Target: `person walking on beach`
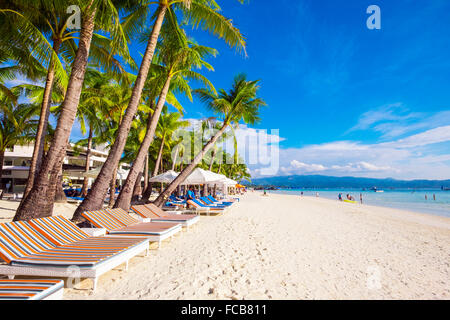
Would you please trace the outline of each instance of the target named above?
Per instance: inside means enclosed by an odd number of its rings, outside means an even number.
[[[360,202],[362,205],[363,202],[362,193],[360,193]]]
[[[301,196],[303,196],[303,190],[301,193]]]
[[[342,201],[342,193],[339,193],[338,197],[339,201]]]

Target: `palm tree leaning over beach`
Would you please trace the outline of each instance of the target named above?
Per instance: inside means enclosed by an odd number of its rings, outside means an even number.
[[[254,124],[260,121],[259,114],[260,107],[267,105],[261,98],[257,97],[257,92],[259,88],[259,80],[253,81],[247,81],[245,74],[240,74],[235,77],[232,89],[227,93],[223,88],[217,94],[205,89],[199,89],[194,92],[204,104],[211,110],[223,118],[222,126],[203,147],[202,151],[197,154],[194,159],[158,197],[153,204],[161,206],[173,191],[174,192],[178,185],[184,181],[200,162],[208,151],[213,147],[219,138],[229,126],[243,121],[248,124]]]
[[[189,122],[185,120],[183,121],[180,119],[182,115],[180,113],[176,112],[169,113],[166,107],[162,113],[157,125],[156,135],[160,141],[160,145],[153,172],[153,176],[157,175],[162,161],[164,149],[166,147],[170,144],[172,136],[176,131],[189,125]],[[146,202],[151,194],[151,185],[147,186],[150,190],[145,190],[142,201]]]
[[[9,0],[4,4],[3,11],[10,21],[19,32],[11,35],[14,39],[8,37],[2,41],[22,42],[29,47],[29,51],[38,57],[47,68],[44,93],[41,102],[41,111],[27,183],[24,192],[24,199],[32,187],[37,173],[43,160],[45,135],[50,112],[52,90],[56,81],[61,87],[66,88],[68,77],[63,67],[63,63],[68,64],[72,63],[76,48],[75,39],[78,39],[76,32],[68,29],[68,20],[71,15],[66,12],[67,4],[63,2],[50,0],[42,0],[33,2],[20,0]],[[114,47],[109,39],[98,34],[94,34],[92,48],[90,54],[92,59],[109,69],[123,71],[109,50]],[[120,46],[116,47],[127,62],[131,60],[125,49]]]
[[[158,100],[152,115],[148,122],[147,131],[138,154],[132,165],[122,189],[116,202],[115,207],[126,209],[130,206],[132,194],[138,175],[142,171],[146,154],[148,153],[148,149],[152,143],[162,110],[165,104],[167,95],[173,81],[172,89],[176,89],[176,91],[181,91],[190,98],[192,98],[188,80],[195,80],[200,81],[211,90],[215,92],[214,88],[207,78],[193,70],[205,67],[209,70],[214,70],[204,59],[210,56],[216,56],[216,50],[211,48],[198,45],[187,40],[184,36],[180,37],[171,37],[170,33],[164,36],[164,40],[158,53],[157,60],[162,62],[163,74],[164,84],[159,95]]]
[[[138,74],[137,78],[134,84],[131,98],[122,123],[117,133],[114,144],[99,174],[86,198],[77,209],[74,216],[80,216],[85,211],[98,209],[102,206],[102,201],[107,191],[107,182],[120,161],[132,123],[142,96],[142,92],[150,69],[162,25],[167,14],[168,21],[173,24],[173,30],[181,30],[178,26],[177,18],[181,15],[185,22],[195,27],[201,26],[204,29],[209,31],[216,36],[225,40],[227,44],[238,49],[245,50],[245,41],[238,29],[234,27],[231,21],[223,16],[219,13],[220,7],[214,0],[160,0],[154,16],[155,21],[148,39],[146,48]],[[148,11],[144,10],[138,10],[127,16],[124,22],[124,28],[131,33],[140,29],[140,25],[145,25],[144,21],[147,17]]]
[[[33,218],[49,216],[52,215],[54,194],[56,185],[49,180],[55,170],[59,170],[60,163],[63,159],[71,131],[76,115],[87,65],[91,43],[96,23],[101,27],[107,29],[117,32],[117,25],[120,21],[116,9],[110,6],[111,2],[106,0],[92,0],[86,3],[80,1],[79,5],[82,13],[82,22],[77,51],[72,66],[66,93],[61,109],[62,109],[57,125],[52,143],[42,164],[32,189],[23,200],[20,207],[17,211],[13,221],[28,220]],[[97,10],[100,8],[101,15],[97,15]],[[111,23],[111,17],[116,21],[116,23]]]

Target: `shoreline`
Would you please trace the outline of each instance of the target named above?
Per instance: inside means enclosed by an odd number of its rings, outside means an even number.
[[[90,289],[90,280],[80,282],[75,289],[65,288],[63,299],[264,299],[450,299],[450,219],[400,210],[368,205],[355,205],[318,197],[272,194],[266,197],[260,192],[249,192],[225,214],[218,216],[202,216],[198,224],[169,241],[165,241],[160,250],[151,250],[149,257],[135,257],[130,262],[128,271],[113,270],[101,276],[95,294]],[[69,217],[74,205],[58,205],[54,213],[64,213]],[[0,214],[5,205],[0,201]]]
[[[447,217],[435,214],[420,212],[402,208],[395,208],[386,206],[367,204],[362,204],[358,202],[354,204],[342,202],[325,197],[318,197],[306,195],[301,196],[292,194],[270,193],[270,195],[275,195],[290,196],[301,199],[301,197],[306,198],[312,200],[318,199],[326,201],[331,203],[335,203],[353,207],[371,208],[377,210],[377,214],[381,215],[383,211],[389,212],[388,216],[402,220],[413,222],[430,226],[438,227],[450,230],[450,217]],[[259,190],[254,192],[260,192],[262,196],[262,194]]]
[[[441,207],[436,208],[435,205],[440,205],[444,206],[445,204],[440,202],[436,203],[432,202],[430,198],[429,203],[423,202],[416,203],[412,202],[390,202],[388,200],[387,204],[382,204],[375,200],[371,199],[367,199],[367,195],[372,195],[372,192],[367,193],[365,194],[363,193],[364,198],[363,199],[364,202],[363,205],[370,205],[380,207],[406,211],[429,215],[442,217],[446,218],[450,218],[450,209],[450,205],[446,204],[448,205],[449,209]],[[331,191],[327,190],[317,190],[319,193],[321,198],[326,199],[333,200],[337,200],[337,193],[345,193],[347,192],[359,194],[362,191],[348,190],[335,190]],[[298,192],[294,194],[293,192],[297,192],[297,190],[293,191],[289,190],[271,190],[267,192],[271,194],[296,195],[300,196],[300,192],[305,190],[298,190]],[[327,194],[323,195],[323,192],[333,192],[333,196],[327,196]],[[355,197],[355,199],[359,205],[359,197]],[[317,191],[315,191],[309,190],[305,192],[313,193]],[[418,204],[420,208],[416,208],[413,204]],[[315,197],[312,195],[303,195],[306,196]],[[424,207],[424,205],[431,205],[428,207]],[[336,197],[334,197],[334,193],[336,193]]]

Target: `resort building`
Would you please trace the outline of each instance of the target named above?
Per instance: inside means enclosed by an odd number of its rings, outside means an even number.
[[[0,183],[0,188],[7,193],[22,193],[25,187],[27,181],[29,169],[33,152],[34,144],[28,145],[16,145],[12,148],[6,150],[3,166],[2,177]],[[63,165],[63,178],[64,184],[79,188],[83,183],[85,172],[85,165],[87,148],[71,144],[66,153]],[[105,146],[97,146],[97,149],[91,149],[90,162],[89,186],[91,185],[108,155]],[[130,166],[127,164],[121,164],[117,176],[117,184],[121,186],[122,180],[126,179]]]

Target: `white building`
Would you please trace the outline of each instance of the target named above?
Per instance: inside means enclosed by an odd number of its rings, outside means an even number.
[[[22,146],[18,145],[6,150],[4,160],[2,178],[0,182],[0,188],[10,193],[19,193],[23,192],[27,181],[29,169],[33,152],[34,144]],[[85,171],[85,165],[87,148],[75,146],[74,144],[71,144],[71,148],[67,150],[63,165],[63,178],[65,182],[70,182],[74,187],[82,185],[84,179],[83,174]],[[95,149],[91,149],[90,164],[91,170],[100,168],[106,160],[108,153],[105,148],[100,146]],[[126,179],[127,174],[129,169],[128,165],[122,164],[118,173],[118,183],[122,185],[122,180]],[[89,178],[89,185],[93,182],[94,178]],[[5,187],[9,183],[9,190]]]

